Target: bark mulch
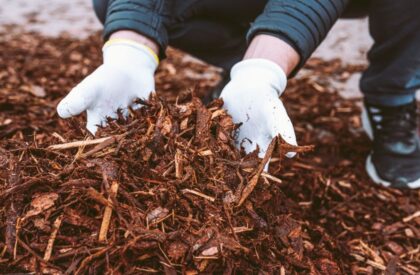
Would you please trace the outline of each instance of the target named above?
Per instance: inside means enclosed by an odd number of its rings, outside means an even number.
[[[369,151],[369,141],[361,130],[359,101],[341,99],[330,84],[331,80],[342,81],[364,68],[356,66],[345,66],[338,60],[327,62],[314,59],[309,62],[299,78],[291,81],[284,101],[294,122],[301,147],[292,148],[279,139],[273,139],[265,159],[257,159],[256,152],[248,156],[234,147],[234,133],[237,126],[223,109],[221,100],[216,100],[205,106],[200,99],[219,81],[218,69],[195,62],[178,51],[170,50],[168,60],[163,63],[156,77],[158,94],[143,102],[144,107],[131,113],[127,120],[118,118],[92,138],[83,127],[84,117],[67,120],[59,119],[55,111],[56,104],[72,87],[100,63],[100,40],[98,35],[82,41],[66,38],[43,38],[31,33],[0,40],[0,273],[32,272],[61,274],[84,273],[161,273],[174,274],[223,273],[284,274],[295,273],[328,274],[418,274],[420,270],[420,192],[416,190],[406,191],[382,188],[371,183],[364,171],[364,161]],[[292,149],[300,152],[296,159],[283,159],[284,152]],[[270,156],[271,163],[269,172],[262,171]]]

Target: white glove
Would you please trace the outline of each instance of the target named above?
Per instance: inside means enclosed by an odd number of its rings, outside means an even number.
[[[238,147],[243,146],[247,153],[254,151],[258,145],[260,149],[259,157],[263,158],[270,143],[274,137],[280,134],[285,141],[292,145],[297,145],[294,129],[282,102],[279,98],[285,89],[287,82],[287,78],[283,70],[275,63],[265,59],[247,59],[236,64],[231,71],[231,80],[222,91],[221,96],[224,101],[224,107],[232,117],[235,123],[243,123],[238,130],[237,143]],[[292,157],[296,154],[292,152],[287,154],[288,157]]]
[[[128,116],[128,107],[133,105],[136,98],[148,99],[150,93],[154,91],[155,87],[154,78],[154,73],[158,65],[158,59],[149,48],[138,43],[127,40],[120,40],[116,39],[105,44],[103,51],[104,64],[100,66],[91,74],[75,87],[70,92],[57,106],[57,111],[60,117],[65,118],[77,115],[87,110],[87,124],[86,128],[94,135],[98,125],[103,126],[106,122],[106,117],[117,118],[117,110],[121,109],[124,115]]]

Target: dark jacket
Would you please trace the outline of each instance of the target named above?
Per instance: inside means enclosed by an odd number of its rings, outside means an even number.
[[[322,41],[332,26],[344,10],[348,0],[268,0],[264,10],[255,20],[251,25],[247,35],[247,40],[250,41],[256,34],[263,33],[272,35],[280,38],[297,50],[301,58],[300,67],[304,64],[311,54]],[[182,5],[182,0],[110,0],[108,6],[104,32],[105,39],[107,39],[111,33],[123,29],[130,29],[142,34],[156,41],[160,46],[161,51],[160,55],[163,56],[168,43],[168,38],[167,27],[171,22],[173,14],[174,5]]]

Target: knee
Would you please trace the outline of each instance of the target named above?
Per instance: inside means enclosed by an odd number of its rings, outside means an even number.
[[[106,15],[107,11],[108,3],[109,0],[92,0],[93,2],[93,7],[96,15],[103,25],[106,19]]]

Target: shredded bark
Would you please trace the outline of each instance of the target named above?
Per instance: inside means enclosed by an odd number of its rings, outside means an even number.
[[[189,273],[224,273],[281,274],[298,273],[327,274],[420,273],[420,194],[417,190],[405,191],[381,188],[370,182],[364,171],[364,160],[369,151],[369,143],[361,128],[357,102],[340,98],[329,83],[333,79],[341,82],[363,67],[343,66],[339,60],[324,62],[314,59],[309,62],[300,79],[291,81],[285,99],[299,138],[299,144],[315,144],[315,150],[307,152],[310,147],[292,147],[279,140],[274,140],[265,159],[258,159],[257,152],[247,155],[235,147],[234,136],[237,126],[223,109],[221,99],[206,105],[200,100],[218,82],[217,69],[185,59],[182,53],[172,50],[157,74],[157,94],[148,99],[140,99],[144,107],[131,113],[127,121],[119,117],[92,137],[85,130],[83,117],[65,121],[57,117],[55,106],[65,93],[100,63],[100,35],[81,41],[63,37],[52,40],[29,33],[0,42],[0,272],[5,273],[33,272],[38,273]],[[286,151],[302,151],[296,159],[288,159],[283,157]],[[262,168],[271,155],[270,172],[263,172]],[[198,80],[193,73],[209,76]]]

